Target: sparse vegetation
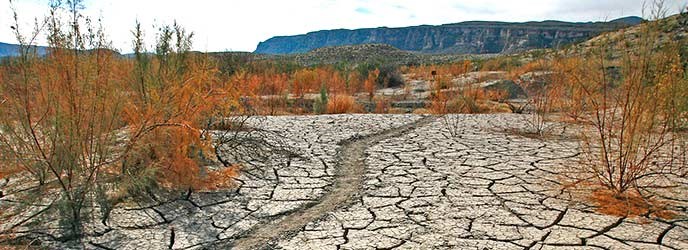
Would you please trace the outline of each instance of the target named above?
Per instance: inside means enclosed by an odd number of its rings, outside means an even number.
[[[527,97],[527,103],[519,107],[515,104],[508,104],[513,113],[521,113],[528,112],[528,118],[524,120],[527,124],[528,131],[523,132],[533,134],[541,137],[549,134],[554,127],[550,118],[551,114],[558,110],[561,100],[561,86],[563,82],[562,76],[552,71],[552,67],[553,62],[547,62],[542,60],[538,60],[527,64],[510,73],[513,79],[524,91]]]
[[[644,191],[643,187],[650,184],[642,181],[646,177],[665,172],[666,168],[671,165],[671,160],[663,159],[662,155],[671,150],[670,146],[676,138],[674,132],[676,116],[683,116],[685,112],[675,105],[680,102],[674,92],[686,85],[682,79],[684,73],[680,65],[681,59],[676,51],[677,45],[666,46],[658,51],[655,47],[652,28],[657,23],[645,25],[645,42],[619,60],[621,69],[620,77],[610,76],[608,65],[611,63],[604,48],[593,58],[585,60],[582,67],[573,78],[583,90],[583,106],[590,108],[591,113],[586,120],[594,127],[594,134],[583,133],[584,148],[594,164],[589,164],[590,169],[603,185],[620,195],[630,190],[639,192]]]

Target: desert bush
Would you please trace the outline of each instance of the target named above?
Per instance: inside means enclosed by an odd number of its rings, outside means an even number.
[[[403,86],[405,82],[400,70],[399,70],[398,66],[390,64],[385,64],[378,68],[379,72],[377,82],[377,86],[382,88],[395,87],[399,87]]]
[[[348,74],[344,71],[340,71],[330,66],[320,66],[322,67],[307,68],[301,69],[294,72],[291,77],[292,86],[291,87],[290,92],[296,96],[301,98],[306,93],[315,93],[324,85],[329,93],[335,94],[342,93],[346,93],[352,91],[358,91],[359,83],[358,75],[354,74]]]
[[[462,121],[459,116],[458,116],[454,114],[444,114],[442,117],[442,123],[445,129],[447,129],[450,135],[450,136],[455,137],[459,136],[460,134],[461,123]]]
[[[343,114],[360,112],[363,109],[356,102],[355,98],[351,96],[341,95],[337,95],[330,97],[327,103],[327,114]]]
[[[586,109],[585,101],[582,101],[585,94],[583,86],[576,78],[580,72],[574,72],[585,68],[583,64],[584,62],[580,56],[573,56],[568,58],[561,58],[553,62],[553,70],[557,80],[558,80],[555,84],[559,85],[559,106],[558,105],[559,110],[574,122],[578,122],[581,117],[590,110]]]
[[[527,105],[519,107],[513,104],[509,104],[509,108],[516,113],[522,113],[529,112],[528,116],[525,120],[527,127],[525,133],[543,136],[551,132],[555,126],[547,121],[550,120],[549,116],[560,106],[563,77],[552,70],[553,66],[551,61],[537,60],[523,66],[519,69],[512,72],[513,81],[517,83],[525,92],[527,96]]]
[[[454,85],[451,80],[451,76],[445,75],[438,75],[434,77],[433,90],[437,93],[442,90],[449,89],[454,87]]]
[[[405,82],[402,74],[401,67],[396,64],[383,61],[376,61],[374,62],[370,62],[357,64],[352,70],[356,74],[365,78],[372,73],[377,72],[376,77],[374,81],[376,88],[380,88],[395,87],[403,86]],[[366,79],[360,79],[364,81]]]
[[[266,114],[270,115],[288,113],[309,113],[313,111],[313,106],[311,102],[316,102],[317,98],[311,99],[309,94],[316,94],[323,86],[329,95],[355,95],[364,90],[372,101],[376,90],[381,87],[396,87],[404,85],[403,77],[398,67],[392,64],[378,63],[367,63],[352,65],[344,62],[333,65],[320,65],[308,67],[292,68],[287,73],[277,65],[272,63],[242,62],[238,55],[226,55],[220,54],[213,57],[213,61],[232,72],[228,74],[220,71],[221,75],[240,92],[242,97],[250,99],[251,106],[260,114]],[[240,66],[228,65],[231,61],[239,61]],[[277,98],[278,95],[285,98]]]
[[[319,89],[321,83],[318,78],[318,75],[316,71],[311,69],[303,69],[295,72],[292,76],[292,85],[290,90],[292,94],[302,99],[305,93],[311,93],[315,91],[313,90]]]
[[[351,71],[346,74],[345,81],[346,93],[350,95],[353,95],[361,91],[362,85],[363,80],[360,78],[362,78],[357,71]]]
[[[481,113],[487,109],[484,103],[486,100],[485,90],[475,84],[467,84],[463,86],[455,86],[443,76],[438,76],[433,87],[432,100],[430,108],[434,114],[441,115],[442,117],[443,126],[447,129],[452,137],[458,136],[461,122],[461,117],[450,114],[467,113],[471,114],[476,113]]]
[[[316,114],[323,114],[327,112],[328,108],[328,97],[326,88],[323,86],[321,88],[319,97],[315,99],[313,106],[313,112]]]
[[[364,88],[367,94],[368,94],[369,100],[372,100],[374,98],[376,89],[377,89],[376,83],[380,73],[380,71],[376,69],[368,73],[368,75],[365,81],[364,82]]]
[[[617,48],[602,46],[590,57],[585,59],[576,70],[569,73],[571,78],[582,88],[583,95],[580,102],[591,110],[585,120],[593,128],[580,134],[583,139],[583,149],[587,158],[586,170],[594,176],[601,185],[614,192],[617,196],[630,192],[645,193],[656,177],[675,171],[671,169],[676,153],[673,149],[677,139],[675,122],[676,117],[685,115],[685,111],[676,105],[687,97],[676,92],[685,84],[685,70],[682,66],[682,60],[677,52],[681,45],[676,41],[663,45],[658,44],[657,26],[663,21],[659,20],[641,25],[640,41],[631,47],[620,48],[622,53],[615,53]],[[610,77],[607,71],[612,62],[620,66],[619,78]],[[619,54],[618,59],[608,55]]]
[[[374,113],[381,114],[385,114],[390,112],[391,108],[391,103],[389,99],[383,98],[376,98],[375,102],[375,106]]]
[[[486,110],[480,104],[492,98],[497,99],[503,98],[503,92],[487,90],[477,84],[469,83],[457,85],[452,81],[453,76],[446,74],[439,74],[434,77],[433,91],[431,96],[432,102],[430,109],[437,114],[458,113],[480,113]],[[460,67],[461,71],[468,70],[471,64],[467,61],[462,63]]]
[[[128,126],[128,138],[130,146],[126,149],[133,153],[142,152],[152,152],[147,154],[136,154],[145,158],[130,161],[125,153],[122,157],[124,162],[122,166],[123,172],[127,171],[133,179],[139,171],[150,172],[147,168],[154,166],[161,166],[153,171],[160,177],[155,180],[160,186],[170,189],[196,189],[204,180],[202,166],[208,158],[212,157],[212,143],[202,130],[206,127],[208,117],[229,112],[219,107],[237,105],[235,99],[225,93],[217,76],[216,65],[205,55],[190,54],[192,33],[188,33],[176,23],[171,26],[163,26],[157,38],[156,52],[154,57],[138,57],[136,64],[143,65],[142,70],[134,72],[134,79],[146,79],[136,91],[123,106],[122,119]],[[140,41],[143,37],[136,37],[135,41]],[[145,51],[136,50],[135,55]]]
[[[479,101],[485,100],[484,99],[482,90],[477,90],[465,90],[461,91],[448,101],[446,106],[447,112],[452,113],[467,113],[469,114],[480,113],[483,111],[479,105]]]
[[[461,126],[461,117],[452,114],[473,114],[482,113],[490,110],[490,106],[485,103],[485,100],[483,89],[467,87],[463,89],[455,91],[448,91],[442,92],[435,96],[431,108],[435,114],[438,114],[442,116],[442,121],[444,126],[449,132],[452,137],[458,136]]]
[[[24,38],[17,21],[15,28],[16,36],[23,49],[21,55],[3,69],[0,114],[0,150],[3,159],[0,163],[0,172],[7,173],[17,167],[20,172],[10,178],[31,178],[40,192],[25,192],[19,198],[51,205],[35,214],[29,215],[19,207],[3,216],[28,216],[32,218],[46,212],[59,215],[65,239],[78,239],[83,232],[82,223],[93,216],[83,208],[97,206],[105,217],[110,207],[126,195],[146,193],[155,187],[170,190],[195,190],[226,185],[231,182],[224,178],[236,173],[235,168],[212,173],[204,167],[213,156],[213,144],[205,129],[209,117],[226,114],[232,110],[217,108],[235,106],[236,98],[227,93],[216,77],[216,65],[205,56],[189,53],[192,35],[176,24],[161,27],[153,55],[146,53],[139,24],[134,31],[135,58],[131,60],[118,57],[111,51],[104,31],[91,25],[91,21],[80,13],[82,1],[68,1],[63,4],[55,3],[45,24],[46,30],[40,29],[40,24],[30,38]],[[30,49],[34,38],[43,32],[47,33],[50,48],[47,56],[39,57]],[[32,220],[21,220],[13,229]],[[54,191],[60,194],[56,197],[45,195]]]
[[[442,76],[437,76],[432,84],[432,92],[430,97],[431,101],[429,109],[434,113],[439,115],[444,114],[448,112],[446,107],[449,100],[450,96],[443,91],[445,89],[449,87],[449,84],[447,78]]]
[[[124,109],[119,105],[127,96],[117,89],[126,82],[117,66],[125,66],[109,53],[100,50],[106,47],[101,33],[93,32],[90,37],[79,33],[79,26],[85,22],[78,14],[78,2],[69,2],[68,11],[73,21],[70,26],[62,27],[60,15],[64,12],[56,5],[46,24],[49,30],[48,39],[51,45],[50,53],[44,58],[38,58],[35,52],[29,51],[33,39],[24,39],[17,26],[15,35],[22,46],[22,55],[10,63],[7,76],[3,79],[2,129],[0,137],[4,159],[1,168],[18,166],[43,188],[59,189],[60,197],[50,203],[63,215],[60,222],[66,229],[67,239],[81,234],[82,208],[90,202],[90,195],[99,187],[102,176],[97,174],[111,163],[117,131],[123,124],[117,115]],[[86,49],[91,49],[93,53],[85,53]],[[45,197],[30,197],[29,199],[40,199]],[[39,36],[37,31],[32,37]]]

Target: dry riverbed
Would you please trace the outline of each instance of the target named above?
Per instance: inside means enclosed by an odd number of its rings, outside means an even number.
[[[256,125],[279,134],[299,158],[283,156],[249,160],[243,169],[236,189],[209,193],[198,193],[148,204],[129,204],[117,206],[106,221],[89,227],[90,235],[80,247],[96,249],[261,249],[560,249],[688,249],[687,203],[678,196],[674,208],[677,215],[674,219],[642,218],[622,218],[596,213],[594,208],[572,198],[568,191],[562,189],[563,176],[574,173],[579,157],[578,143],[572,140],[527,138],[507,131],[520,128],[525,123],[523,116],[508,114],[492,115],[458,115],[461,125],[458,136],[451,137],[438,118],[415,115],[353,115],[268,117]],[[48,247],[68,248],[64,244],[48,243]]]

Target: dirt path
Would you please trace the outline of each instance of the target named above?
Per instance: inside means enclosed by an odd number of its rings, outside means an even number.
[[[339,170],[333,189],[322,198],[320,202],[310,207],[300,210],[274,221],[258,226],[246,236],[233,242],[220,242],[209,248],[220,249],[226,249],[230,247],[234,249],[269,249],[271,244],[275,242],[281,236],[297,232],[308,223],[318,219],[330,212],[353,201],[361,193],[363,176],[365,172],[365,149],[380,141],[402,135],[416,128],[432,122],[435,118],[430,116],[413,123],[389,130],[370,136],[355,139],[345,142],[338,153]]]

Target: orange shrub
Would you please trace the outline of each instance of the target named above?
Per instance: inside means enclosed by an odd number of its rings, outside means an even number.
[[[365,81],[364,84],[364,88],[369,97],[370,100],[372,100],[375,94],[376,88],[376,82],[380,73],[379,69],[375,69],[374,71],[369,72],[368,76]]]
[[[239,174],[241,167],[240,165],[233,165],[217,171],[212,171],[207,174],[207,177],[198,184],[201,190],[215,190],[229,188],[236,186],[234,180]]]
[[[432,87],[434,88],[430,98],[432,102],[431,103],[429,109],[430,110],[435,114],[446,114],[447,112],[446,108],[446,104],[449,99],[449,96],[441,90],[439,84],[436,84]]]
[[[345,81],[346,89],[346,93],[350,95],[354,95],[357,93],[361,91],[362,85],[360,73],[357,71],[352,71],[347,74]]]
[[[235,79],[242,85],[219,81],[217,66],[206,55],[190,53],[192,35],[176,24],[161,27],[155,54],[144,53],[140,24],[135,29],[135,59],[123,58],[107,48],[108,44],[103,30],[95,30],[77,8],[81,0],[62,2],[72,8],[70,22],[63,22],[60,17],[65,9],[56,4],[46,22],[50,48],[44,57],[25,52],[20,56],[10,59],[0,78],[0,139],[1,175],[9,174],[10,166],[21,171],[21,181],[31,185],[38,185],[43,192],[17,192],[19,200],[42,199],[34,196],[49,193],[60,194],[50,200],[60,206],[49,206],[40,212],[54,212],[58,214],[65,239],[82,236],[86,212],[94,204],[108,207],[127,194],[145,194],[158,187],[180,190],[195,190],[210,185],[225,186],[237,172],[231,169],[208,174],[205,167],[214,156],[214,145],[206,131],[215,116],[225,117],[238,111],[238,96],[234,92],[240,85],[246,93],[259,92],[265,79],[257,75],[242,74]],[[21,218],[20,224],[34,224],[35,220]],[[17,35],[19,42],[28,45],[21,35]]]
[[[262,87],[261,95],[279,95],[283,94],[286,90],[288,85],[288,78],[286,74],[267,74],[263,76],[266,78],[263,88]]]
[[[468,114],[486,112],[493,109],[486,104],[490,96],[490,92],[487,92],[481,88],[474,86],[472,87],[468,86],[458,90],[450,90],[438,91],[433,94],[432,102],[430,108],[435,114],[470,113]]]
[[[385,114],[390,112],[391,108],[391,103],[389,99],[383,98],[377,98],[376,102],[375,103],[375,108],[374,112],[380,114]]]
[[[537,60],[536,60],[529,62],[524,65],[514,69],[510,69],[509,72],[509,76],[510,78],[516,80],[522,75],[529,72],[544,71],[548,71],[551,69],[550,65],[554,62],[552,61],[548,61],[541,59]]]
[[[305,93],[312,93],[318,89],[319,89],[320,85],[318,81],[318,77],[316,72],[310,69],[303,69],[297,71],[293,73],[292,78],[292,84],[290,92],[301,99]]]
[[[335,95],[328,98],[327,109],[327,113],[332,114],[342,114],[360,112],[362,109],[359,104],[356,103],[355,98],[351,96],[341,95]]]

